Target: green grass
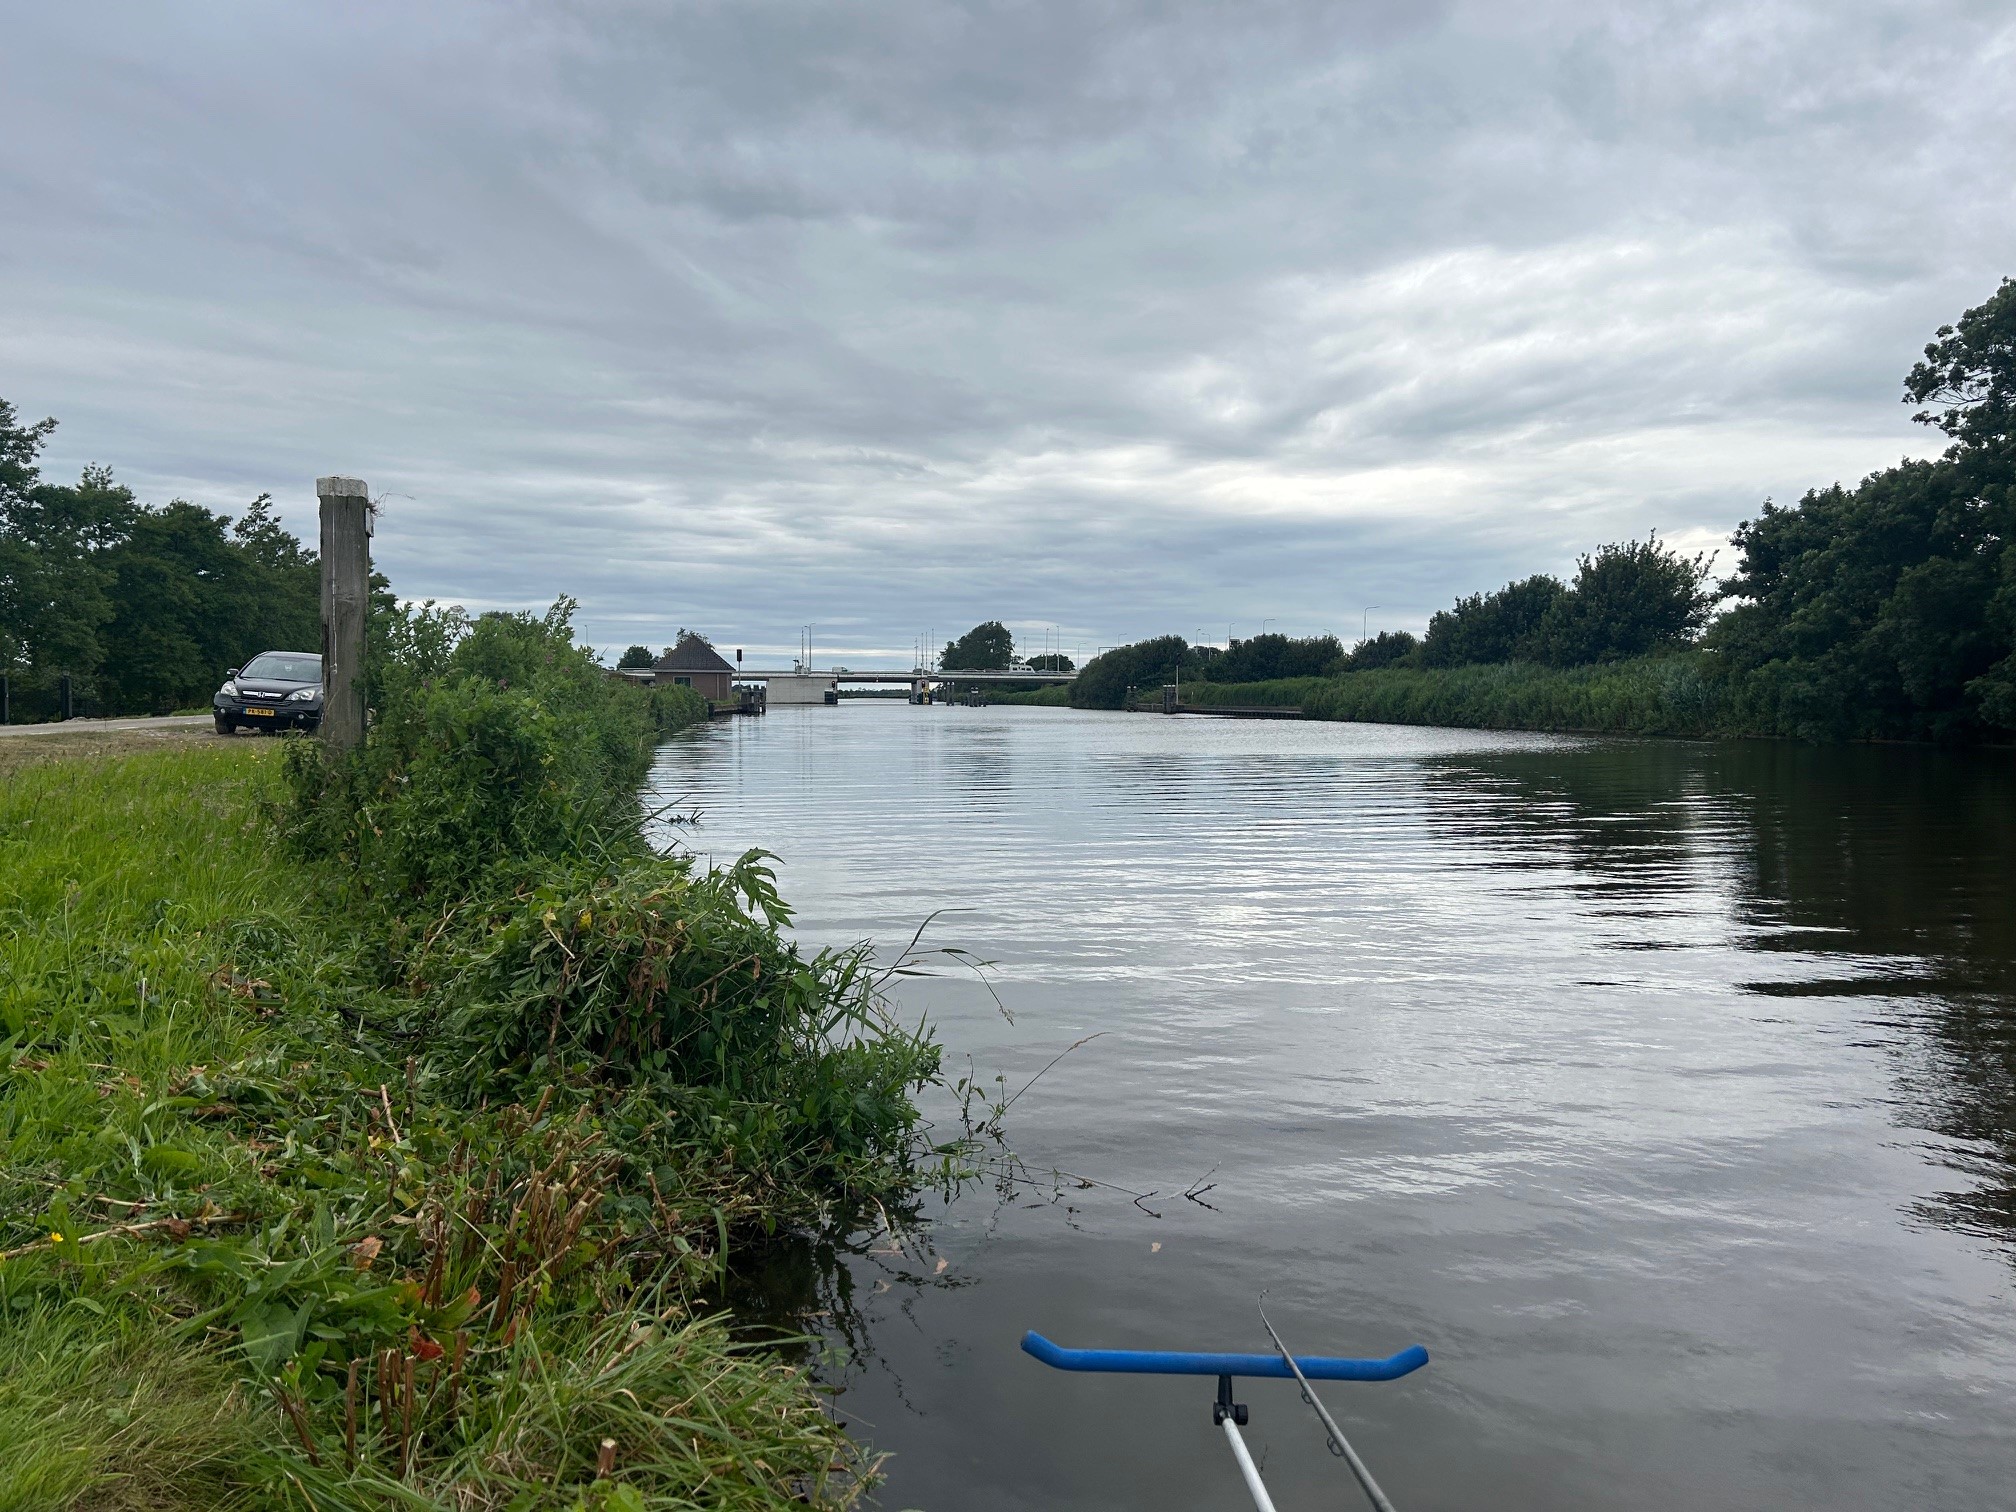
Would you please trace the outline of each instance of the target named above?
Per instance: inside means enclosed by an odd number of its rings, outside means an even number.
[[[739,1344],[689,1300],[718,1271],[721,1235],[786,1223],[827,1198],[792,1186],[794,1168],[746,1177],[642,1088],[605,1088],[561,1073],[465,1098],[424,1054],[435,986],[398,970],[339,872],[294,858],[278,838],[283,742],[205,741],[26,766],[0,779],[0,1286],[0,1507],[780,1508],[850,1504],[871,1476],[799,1371]],[[708,1118],[729,1129],[778,1123],[763,1105],[695,1094]],[[446,921],[415,960],[452,968]],[[587,909],[566,923],[576,954],[589,947]],[[813,1070],[856,1060],[811,1056]]]
[[[1730,707],[1725,685],[1716,679],[1704,653],[1692,653],[1565,669],[1518,663],[1438,669],[1390,668],[1347,674],[1314,687],[1302,701],[1306,714],[1322,719],[1464,727],[1693,737],[1748,733]]]
[[[1219,684],[1207,682],[1185,681],[1181,693],[1183,704],[1213,707],[1300,707],[1311,692],[1323,685],[1325,679],[1308,677],[1283,679],[1241,684]]]
[[[1686,653],[1565,669],[1517,663],[1439,669],[1386,668],[1326,678],[1292,678],[1245,685],[1186,681],[1181,688],[1184,705],[1223,707],[1301,707],[1310,718],[1438,726],[1689,737],[1780,733],[1777,721],[1739,701],[1705,652]],[[1160,689],[1136,695],[1136,708],[1160,708]]]
[[[162,1109],[197,1066],[219,1067],[244,1059],[267,1034],[256,1011],[216,984],[246,926],[308,912],[306,879],[263,841],[256,808],[272,772],[252,744],[213,743],[132,756],[35,764],[0,783],[0,1090],[0,1247],[21,1252],[0,1267],[0,1507],[63,1507],[88,1494],[90,1505],[193,1507],[220,1504],[258,1438],[223,1351],[162,1326],[163,1297],[128,1293],[118,1284],[147,1239],[84,1240],[127,1224],[229,1204],[259,1179],[257,1154],[213,1122]]]
[[[991,690],[987,696],[991,703],[1051,707],[1070,707],[1069,684],[1063,684],[1024,690],[1012,689],[996,692]]]
[[[135,1312],[97,1313],[74,1306],[36,1304],[11,1312],[0,1345],[0,1512],[38,1512],[87,1504],[94,1509],[220,1507],[245,1501],[241,1465],[256,1453],[257,1429],[250,1408],[224,1358],[214,1351],[194,1351]]]

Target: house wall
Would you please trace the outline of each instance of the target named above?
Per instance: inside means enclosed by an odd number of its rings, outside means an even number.
[[[729,701],[732,696],[731,686],[732,673],[724,671],[682,671],[660,670],[656,675],[656,681],[662,684],[690,686],[704,697],[717,702]]]

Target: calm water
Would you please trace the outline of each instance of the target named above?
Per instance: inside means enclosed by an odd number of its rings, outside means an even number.
[[[903,1252],[840,1255],[837,1281],[813,1253],[771,1256],[771,1286],[810,1300],[857,1348],[834,1367],[843,1418],[893,1458],[882,1504],[899,1509],[1244,1507],[1204,1381],[1056,1374],[1017,1350],[1027,1327],[1070,1345],[1265,1350],[1255,1295],[1300,1353],[1384,1353],[1419,1340],[1434,1363],[1399,1384],[1327,1386],[1326,1398],[1401,1509],[2013,1507],[2016,1488],[2016,759],[1897,750],[1830,751],[858,702],[725,722],[665,748],[655,783],[704,811],[687,843],[725,859],[752,844],[777,850],[806,942],[901,941],[934,909],[951,908],[930,937],[997,961],[999,998],[953,977],[905,983],[902,1004],[931,1016],[956,1059],[1017,1088],[1063,1048],[1095,1032],[1015,1105],[1009,1133],[1023,1158],[1152,1195],[1138,1205],[1107,1187],[967,1192]],[[1355,1491],[1289,1384],[1246,1382],[1253,1444],[1283,1509],[1354,1505]]]

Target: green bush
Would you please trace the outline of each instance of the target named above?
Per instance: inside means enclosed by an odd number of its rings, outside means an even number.
[[[289,748],[292,833],[309,854],[344,858],[367,891],[391,899],[447,901],[530,874],[544,861],[620,851],[634,842],[641,815],[637,794],[657,735],[706,716],[706,702],[684,688],[645,689],[611,675],[571,638],[571,601],[562,600],[543,616],[495,613],[469,621],[458,608],[383,608],[374,618],[366,684],[374,722],[361,749],[333,763],[317,742],[293,742]]]
[[[806,960],[777,930],[789,918],[762,852],[750,852],[729,869],[702,871],[688,857],[637,857],[614,869],[579,865],[491,906],[489,916],[414,968],[440,986],[429,1038],[473,1098],[488,1092],[533,1097],[550,1084],[610,1088],[644,1095],[678,1136],[717,1148],[772,1185],[792,1182],[842,1192],[901,1172],[918,1114],[909,1094],[938,1075],[938,1047],[888,1019],[865,950],[826,951]]]

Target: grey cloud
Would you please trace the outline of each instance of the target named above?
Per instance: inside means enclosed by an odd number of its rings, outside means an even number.
[[[1413,625],[1455,593],[1571,563],[1576,549],[1650,527],[1711,540],[1757,505],[1930,447],[1896,403],[1898,377],[1928,333],[2011,271],[2016,25],[1992,5],[894,4],[735,4],[44,7],[20,17],[0,69],[1,393],[63,420],[51,464],[109,459],[144,492],[230,506],[270,488],[303,526],[315,473],[351,469],[396,495],[378,547],[400,589],[495,606],[576,594],[585,631],[607,645],[700,624],[755,646],[789,647],[805,621],[848,626],[856,657],[987,618],[1067,626],[1083,645],[1260,618],[1342,632],[1371,600]]]

